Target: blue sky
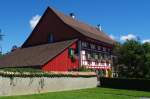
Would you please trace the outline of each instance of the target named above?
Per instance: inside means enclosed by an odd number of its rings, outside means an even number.
[[[126,39],[140,37],[141,41],[145,40],[150,41],[150,0],[0,0],[0,28],[5,36],[4,35],[3,41],[0,41],[4,53],[8,51],[12,48],[13,45],[21,46],[26,39],[32,31],[31,24],[32,22],[32,24],[44,13],[45,9],[49,6],[54,8],[66,14],[69,14],[70,12],[74,12],[76,16],[77,19],[92,25],[95,26],[98,24],[101,24],[104,31],[115,39],[121,42]]]

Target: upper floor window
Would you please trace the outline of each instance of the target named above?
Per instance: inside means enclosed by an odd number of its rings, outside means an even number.
[[[104,58],[102,56],[102,53],[98,53],[98,58],[100,59]]]
[[[51,33],[50,32],[48,39],[49,44],[50,43],[54,42],[53,34]]]
[[[104,47],[103,46],[103,51],[107,52],[106,51],[106,48]]]
[[[110,52],[110,50],[111,49],[107,48],[107,52]]]
[[[73,48],[69,48],[69,56],[72,57],[75,55],[75,50]]]
[[[87,59],[91,59],[92,58],[90,53],[87,53],[86,56]]]
[[[98,59],[98,55],[99,54],[95,53],[94,58],[97,59]]]
[[[97,46],[97,50],[101,50],[101,46]]]
[[[86,48],[88,47],[88,43],[86,42],[82,42],[82,46]]]
[[[90,44],[91,49],[95,49],[97,47],[93,44]]]

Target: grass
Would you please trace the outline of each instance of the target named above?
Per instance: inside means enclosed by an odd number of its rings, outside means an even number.
[[[19,96],[14,96],[0,97],[0,99],[140,99],[142,97],[149,97],[150,99],[150,92],[139,91],[123,90],[118,89],[104,88],[90,88],[92,89],[87,89],[71,91],[56,92],[52,92],[40,94],[29,95]]]

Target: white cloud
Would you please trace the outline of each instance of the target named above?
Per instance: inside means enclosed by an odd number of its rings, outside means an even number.
[[[146,39],[142,41],[142,43],[146,43],[146,42],[150,43],[150,39]]]
[[[121,36],[120,39],[120,40],[124,41],[129,40],[135,39],[133,40],[137,39],[137,36],[136,36],[132,34],[128,34],[128,35]]]
[[[110,38],[114,40],[117,38],[115,36],[111,34],[112,35],[109,35]]]
[[[41,17],[40,15],[37,15],[33,16],[29,23],[30,23],[30,27],[33,29],[37,24],[39,21]]]

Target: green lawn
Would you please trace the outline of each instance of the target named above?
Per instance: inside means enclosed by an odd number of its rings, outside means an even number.
[[[71,91],[56,92],[52,92],[41,94],[30,95],[18,96],[2,97],[0,97],[0,99],[140,99],[142,97],[149,97],[150,99],[150,92],[138,91],[121,90],[117,89],[103,88],[90,88],[92,89],[87,89]]]

